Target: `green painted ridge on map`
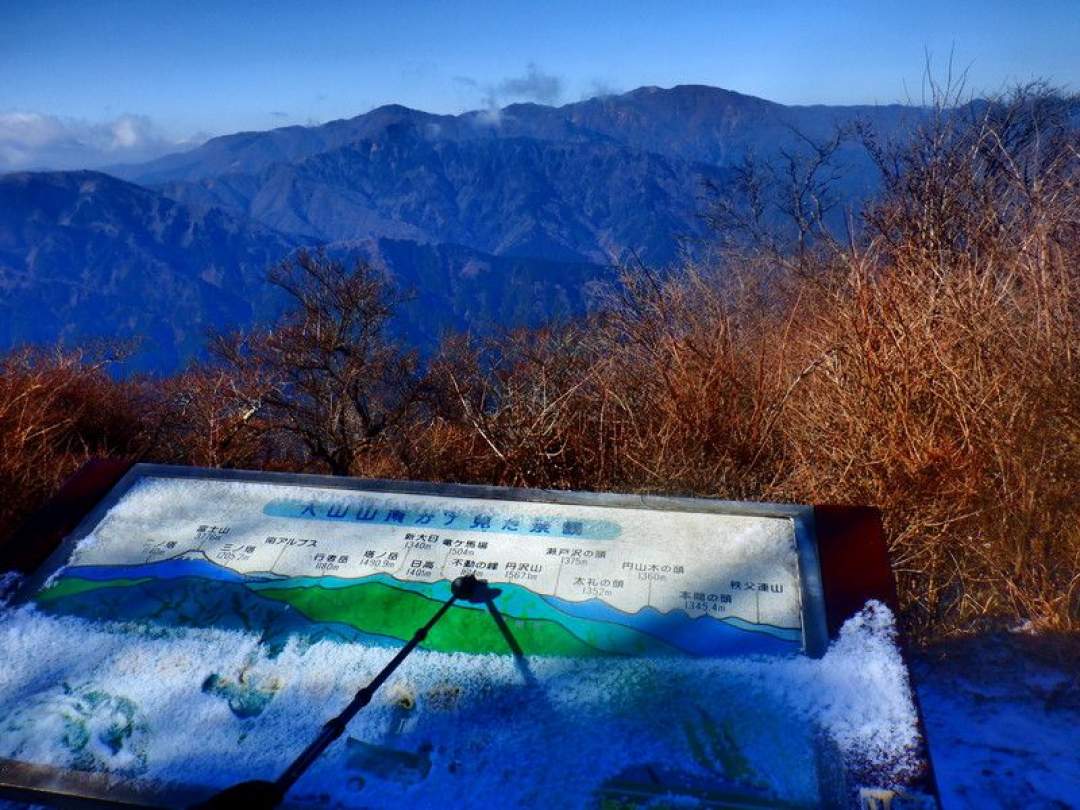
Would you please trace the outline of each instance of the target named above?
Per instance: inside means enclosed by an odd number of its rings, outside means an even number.
[[[288,603],[312,620],[341,622],[364,632],[406,639],[430,619],[439,603],[415,592],[378,583],[368,582],[345,588],[322,589],[317,587],[287,588],[259,588],[260,595]],[[421,646],[434,651],[479,654],[491,653],[504,654],[509,652],[508,643],[487,611],[457,608],[447,613]],[[503,615],[510,631],[525,654],[582,657],[603,655],[605,651],[586,643],[557,622],[544,619],[526,619]]]
[[[621,624],[577,616],[563,612],[529,589],[512,583],[498,583],[494,586],[500,591],[495,604],[505,616],[528,621],[550,621],[562,627],[581,641],[604,652],[619,655],[682,655],[682,651],[648,634]],[[251,583],[253,590],[262,593],[269,589],[294,588],[316,588],[331,591],[363,585],[377,584],[406,593],[413,593],[437,603],[445,602],[451,596],[449,583],[444,580],[432,583],[404,581],[379,573],[347,586],[338,583],[326,588],[320,578],[306,577],[293,579],[286,583],[273,582]],[[483,605],[459,603],[458,607],[483,613],[488,621],[487,610]]]
[[[93,580],[76,577],[65,576],[58,579],[51,585],[34,595],[35,602],[47,602],[56,600],[66,597],[108,588],[129,587],[141,584],[150,581],[151,577],[133,578],[121,578],[105,580]]]
[[[445,578],[432,582],[400,578],[383,572],[378,572],[355,577],[340,577],[332,575],[310,576],[291,576],[277,579],[248,581],[247,586],[257,591],[267,588],[314,586],[325,589],[349,588],[357,584],[376,582],[420,593],[438,601],[445,601],[451,594],[450,579]],[[566,625],[578,620],[588,624],[601,622],[615,626],[615,622],[573,616],[564,612],[528,587],[515,583],[495,582],[491,585],[501,592],[497,600],[499,606],[523,618],[549,618]],[[716,615],[708,618],[746,632],[763,634],[795,643],[802,642],[802,627],[785,627],[762,622],[752,622],[741,617]],[[652,654],[683,655],[683,651],[655,637],[623,625],[618,625],[642,637]],[[479,609],[485,609],[480,605],[462,605]],[[657,611],[661,613],[675,612],[671,610]]]

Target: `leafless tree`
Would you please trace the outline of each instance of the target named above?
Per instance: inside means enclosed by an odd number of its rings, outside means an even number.
[[[217,338],[213,345],[214,356],[237,372],[235,378],[255,381],[245,394],[251,417],[259,420],[265,430],[285,441],[299,442],[313,458],[338,476],[363,472],[363,459],[382,443],[415,401],[418,387],[415,354],[403,350],[388,336],[388,322],[402,297],[380,272],[362,260],[350,265],[321,253],[302,252],[271,270],[270,281],[286,293],[291,306],[272,327]]]

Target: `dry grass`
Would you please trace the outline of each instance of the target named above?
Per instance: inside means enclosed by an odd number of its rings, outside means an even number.
[[[972,120],[943,119],[932,122],[915,143],[894,156],[886,197],[868,212],[869,235],[864,244],[834,257],[824,285],[803,303],[804,352],[833,354],[804,384],[798,405],[785,417],[792,494],[809,500],[862,501],[884,507],[909,625],[922,634],[974,625],[984,618],[1023,617],[1054,630],[1080,626],[1080,178],[1080,142],[1057,99],[1026,91]]]
[[[106,372],[112,358],[106,355],[63,351],[47,352],[25,349],[0,358],[0,526],[12,527],[50,494],[88,458],[101,455],[126,455],[136,452],[146,433],[136,384],[117,383]]]

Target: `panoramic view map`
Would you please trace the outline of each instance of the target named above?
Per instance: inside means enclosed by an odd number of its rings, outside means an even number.
[[[75,550],[70,560],[34,598],[47,611],[97,618],[141,620],[181,626],[222,626],[257,630],[283,644],[290,632],[316,637],[337,635],[367,642],[404,641],[449,594],[452,579],[472,573],[500,586],[498,602],[525,653],[580,656],[610,654],[696,655],[796,651],[802,646],[797,560],[792,521],[687,513],[650,514],[615,508],[523,506],[483,500],[336,492],[311,488],[291,492],[283,485],[189,481],[165,478],[141,480]],[[459,605],[423,644],[429,649],[478,653],[512,653],[483,605]]]

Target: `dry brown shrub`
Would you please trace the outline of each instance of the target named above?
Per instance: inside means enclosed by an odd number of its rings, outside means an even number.
[[[693,266],[674,277],[662,278],[645,270],[628,272],[602,313],[583,322],[515,332],[479,343],[459,337],[447,343],[431,368],[425,386],[434,405],[424,426],[412,434],[406,456],[410,473],[416,477],[540,487],[641,490],[757,497],[776,490],[779,447],[776,426],[792,384],[780,373],[791,328],[776,305],[780,290],[770,290],[759,276],[716,272],[711,268]]]
[[[795,360],[788,355],[794,324],[785,316],[785,291],[768,282],[767,277],[730,265],[724,268],[690,265],[674,276],[662,280],[643,270],[624,275],[622,292],[594,333],[597,356],[604,358],[600,387],[612,416],[609,420],[609,480],[597,483],[646,489],[741,497],[770,497],[777,489],[783,451],[776,428],[793,385],[784,372]]]
[[[180,374],[162,379],[155,385],[153,403],[155,412],[152,421],[154,429],[149,438],[147,456],[159,462],[206,467],[256,469],[298,469],[303,467],[305,458],[296,448],[284,442],[267,440],[268,427],[258,414],[250,396],[258,384],[254,376],[240,369],[229,369],[207,364],[196,364]]]
[[[596,410],[596,365],[588,339],[589,330],[581,324],[534,330],[519,330],[479,343],[460,338],[449,341],[432,364],[425,385],[430,411],[422,430],[412,433],[404,457],[413,476],[446,480],[450,479],[513,486],[570,488],[587,486],[602,463],[601,436],[594,436],[594,426],[604,415]]]
[[[86,460],[94,456],[127,456],[138,452],[146,436],[139,384],[116,382],[106,371],[116,356],[109,352],[22,349],[0,358],[0,526],[6,536],[30,510],[34,509]]]
[[[1064,629],[1080,625],[1080,342],[1080,141],[1068,121],[1070,102],[1028,90],[964,121],[954,115],[934,120],[894,160],[885,198],[868,212],[869,237],[860,248],[846,251],[809,310],[804,308],[802,339],[809,353],[833,347],[833,357],[803,383],[798,406],[783,421],[792,464],[791,494],[809,499],[875,503],[884,508],[909,624],[922,635],[971,626],[983,618],[1026,617],[1045,627]]]

